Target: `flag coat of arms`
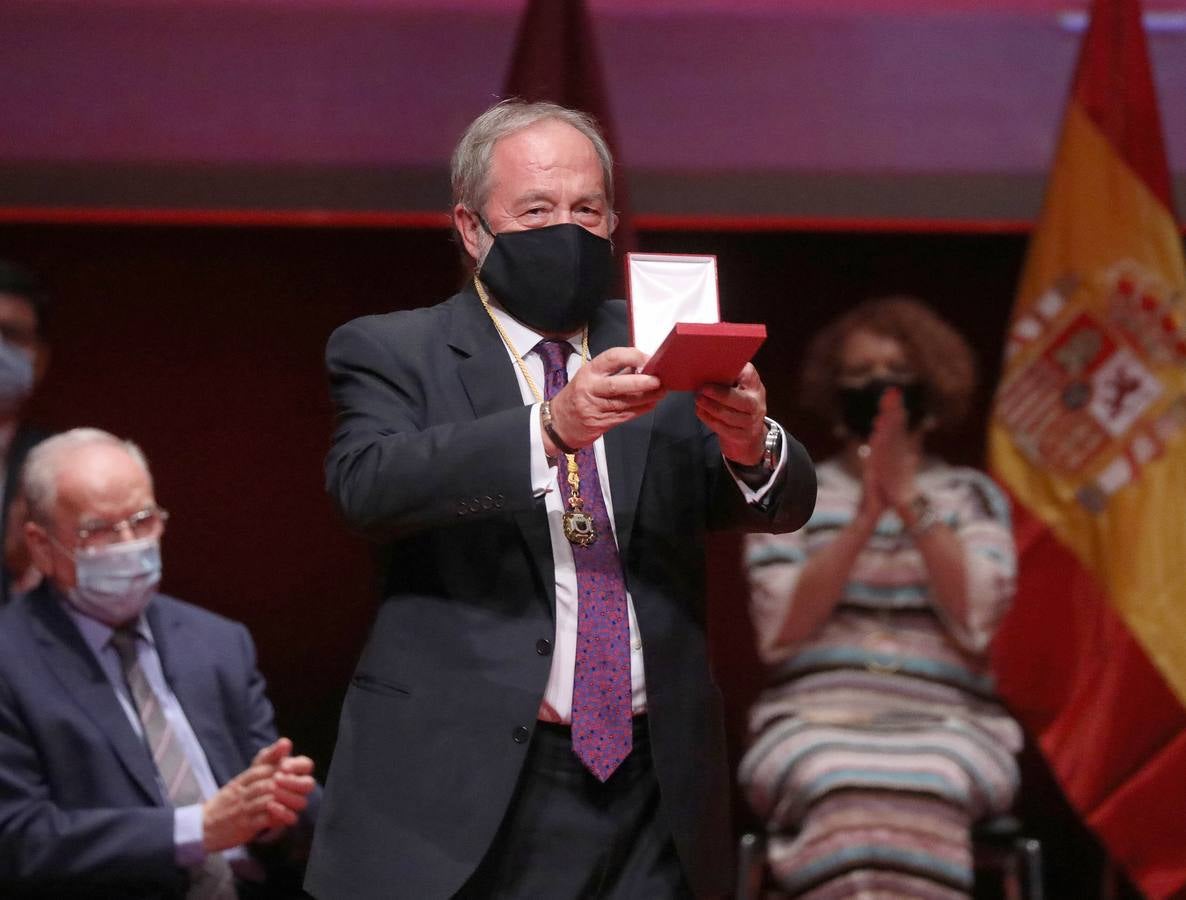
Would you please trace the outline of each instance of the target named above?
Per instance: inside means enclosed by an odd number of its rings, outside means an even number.
[[[1039,743],[1066,795],[1149,898],[1171,897],[1186,890],[1186,273],[1138,0],[1095,0],[1075,75],[1042,213],[1030,245],[1006,341],[1006,363],[990,426],[990,468],[1014,499],[1020,570],[1017,600],[993,648],[1002,693]]]

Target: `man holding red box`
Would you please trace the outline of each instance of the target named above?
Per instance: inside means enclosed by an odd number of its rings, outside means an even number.
[[[704,533],[717,527],[784,532],[801,526],[814,507],[815,475],[804,449],[766,416],[765,388],[749,363],[733,385],[706,385],[694,394],[668,393],[656,376],[639,374],[648,356],[630,345],[625,304],[605,299],[612,268],[612,161],[596,125],[585,115],[556,106],[511,101],[489,109],[469,127],[453,155],[454,223],[476,275],[461,293],[434,307],[359,319],[335,331],[326,356],[339,419],[327,463],[327,486],[351,525],[385,544],[384,599],[348,694],[306,887],[318,898],[577,897],[663,898],[724,893],[729,883],[728,785],[720,694],[709,672],[705,627]]]

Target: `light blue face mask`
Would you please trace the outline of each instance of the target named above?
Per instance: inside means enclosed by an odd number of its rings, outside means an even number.
[[[31,353],[7,341],[0,340],[0,415],[7,415],[17,411],[32,392],[34,381],[34,370],[33,357]]]
[[[152,537],[118,543],[88,551],[74,553],[76,585],[67,591],[68,598],[79,611],[111,626],[117,626],[135,620],[147,606],[161,578],[162,568],[159,538]]]

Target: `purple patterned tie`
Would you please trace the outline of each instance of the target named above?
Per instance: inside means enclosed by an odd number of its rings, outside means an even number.
[[[574,751],[583,764],[604,783],[632,750],[630,640],[626,593],[621,563],[601,489],[592,445],[576,453],[584,511],[593,517],[597,538],[590,546],[572,545],[579,597],[578,626],[572,704],[572,738]],[[566,360],[573,347],[566,341],[542,340],[533,348],[545,365],[545,399],[552,399],[568,382]],[[562,458],[557,465],[562,504],[567,509],[569,490],[566,467]]]

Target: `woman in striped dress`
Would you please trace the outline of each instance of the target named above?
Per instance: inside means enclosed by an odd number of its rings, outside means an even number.
[[[845,442],[841,453],[820,466],[817,508],[808,524],[796,534],[750,536],[746,545],[752,616],[770,682],[751,712],[752,743],[741,764],[740,779],[752,807],[769,825],[769,866],[787,894],[819,900],[862,897],[961,898],[972,888],[970,828],[977,819],[1009,809],[1017,787],[1021,730],[996,701],[985,651],[1013,592],[1015,557],[1006,499],[990,479],[975,470],[951,466],[923,453],[923,438],[931,429],[954,423],[966,410],[975,380],[972,352],[959,335],[917,300],[892,297],[862,304],[817,336],[807,355],[802,398],[809,409],[832,416]]]

